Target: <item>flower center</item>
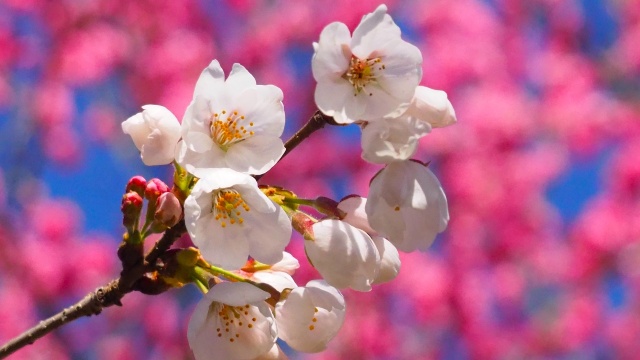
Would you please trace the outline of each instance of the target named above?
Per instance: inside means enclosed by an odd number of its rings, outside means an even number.
[[[354,96],[356,96],[364,91],[367,85],[371,83],[376,83],[377,72],[384,70],[385,66],[379,57],[363,60],[352,55],[349,68],[343,76],[343,78],[349,81],[352,85],[354,89]],[[372,96],[371,92],[368,96]]]
[[[232,306],[213,302],[210,307],[209,313],[218,315],[218,319],[216,331],[218,337],[223,337],[228,338],[229,342],[236,342],[241,336],[243,331],[246,331],[255,329],[255,324],[258,320],[249,305],[241,306]],[[242,330],[245,326],[248,330]]]
[[[223,189],[213,194],[213,200],[212,211],[215,215],[215,219],[220,222],[222,227],[226,227],[228,222],[232,225],[237,223],[241,225],[244,221],[242,214],[242,209],[246,212],[250,211],[250,208],[237,191],[232,189]]]
[[[211,137],[216,144],[224,151],[228,150],[230,146],[244,140],[250,136],[254,135],[254,132],[247,129],[254,126],[254,122],[247,122],[244,115],[239,115],[237,111],[229,112],[223,110],[219,113],[214,113],[211,119],[210,129],[211,133]]]

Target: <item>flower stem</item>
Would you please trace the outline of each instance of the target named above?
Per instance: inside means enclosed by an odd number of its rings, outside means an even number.
[[[286,150],[280,159],[280,161],[289,153],[313,133],[318,130],[322,128],[327,124],[336,125],[341,125],[336,123],[332,117],[325,115],[321,112],[317,110],[303,127],[298,130],[292,137],[288,139],[284,145]],[[254,175],[254,179],[258,180],[263,176],[261,175]]]
[[[314,199],[308,199],[298,198],[288,197],[283,200],[283,202],[292,204],[307,205],[305,206],[315,207],[316,203]]]
[[[210,277],[210,273],[205,270],[197,266],[194,266],[193,269],[193,274],[192,274],[194,278],[195,279],[199,281],[206,286],[207,290],[209,281],[208,277]]]
[[[194,275],[193,280],[193,282],[203,294],[206,294],[209,290],[207,286],[203,283],[201,279]]]
[[[212,265],[208,265],[211,267],[207,268],[202,268],[215,275],[219,275],[223,276],[228,279],[231,280],[242,282],[253,282],[243,277],[230,271]]]

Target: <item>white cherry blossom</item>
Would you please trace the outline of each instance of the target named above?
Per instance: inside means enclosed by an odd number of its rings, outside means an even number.
[[[190,346],[194,353],[196,360],[222,359],[229,360],[253,359],[268,353],[274,345],[277,338],[277,326],[269,305],[264,301],[270,297],[268,293],[247,283],[237,282],[226,282],[215,285],[196,306],[189,322],[187,335]]]
[[[226,81],[218,60],[214,60],[202,73],[196,84],[193,101],[186,110],[182,125],[182,134],[183,140],[175,159],[190,172],[199,177],[211,169],[222,168],[230,168],[239,172],[250,174],[262,174],[269,170],[280,158],[285,150],[281,137],[284,128],[285,118],[283,103],[283,93],[278,87],[271,85],[257,85],[253,76],[241,65],[235,63]]]
[[[380,256],[380,261],[376,278],[374,279],[373,284],[378,284],[391,281],[398,275],[401,265],[398,251],[393,244],[381,236],[370,226],[367,215],[365,210],[367,199],[362,197],[353,195],[345,198],[339,202],[337,207],[346,214],[342,220],[364,231],[371,236]]]
[[[333,116],[336,122],[346,124],[356,121],[377,119],[395,113],[399,114],[406,109],[422,76],[421,64],[422,56],[418,48],[401,39],[401,31],[388,14],[386,5],[380,5],[374,12],[366,15],[351,35],[345,23],[335,22],[328,25],[321,31],[319,42],[314,44],[315,53],[312,59],[312,71],[317,83],[315,94],[315,102],[319,109],[328,116]]]
[[[381,235],[388,239],[399,251],[410,252],[417,250],[426,250],[433,242],[437,234],[445,230],[449,220],[448,206],[445,194],[437,178],[425,165],[412,161],[400,161],[389,164],[375,176],[371,182],[368,200],[365,207],[370,225]]]
[[[455,111],[451,103],[448,99],[446,92],[429,88],[424,86],[417,86],[410,106],[406,112],[406,116],[414,118],[427,123],[433,128],[437,128],[449,126],[457,122]]]
[[[198,181],[185,201],[184,206],[185,222],[189,235],[205,259],[212,264],[231,270],[239,269],[246,263],[248,255],[265,264],[272,264],[282,260],[284,247],[289,243],[292,230],[290,219],[283,210],[260,191],[254,178],[228,169],[218,169]]]
[[[130,135],[135,145],[141,152],[141,157],[144,164],[149,165],[163,165],[171,163],[174,159],[174,155],[177,144],[181,136],[180,131],[180,124],[177,119],[169,110],[162,106],[158,105],[143,105],[143,111],[132,116],[123,122],[121,126],[124,133]]]
[[[362,126],[362,135],[361,139],[362,149],[362,158],[368,162],[385,164],[395,161],[407,160],[415,154],[419,139],[428,134],[432,128],[448,126],[456,122],[455,112],[445,92],[428,88],[423,86],[419,86],[415,88],[415,93],[410,105],[404,113],[396,117],[388,117],[368,122]]]
[[[312,264],[329,284],[338,288],[350,288],[360,291],[371,291],[371,285],[376,277],[380,259],[378,252],[370,236],[365,232],[340,220],[326,219],[312,225],[313,239],[305,241],[305,248],[307,256]]]
[[[311,353],[319,352],[325,349],[329,341],[334,338],[343,324],[345,313],[345,302],[341,293],[336,288],[329,286],[325,281],[312,280],[304,287],[295,288],[287,295],[286,299],[276,304],[276,318],[280,338],[295,350]]]

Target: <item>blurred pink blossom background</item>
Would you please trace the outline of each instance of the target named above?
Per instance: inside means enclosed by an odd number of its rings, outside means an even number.
[[[291,359],[634,359],[640,350],[640,0],[393,0],[385,2],[406,39],[420,48],[424,56],[422,85],[446,91],[457,112],[458,124],[434,131],[422,140],[418,159],[431,162],[448,196],[451,218],[449,226],[427,253],[403,254],[400,277],[367,293],[347,292],[347,323],[325,353],[303,355],[284,347]],[[127,179],[136,174],[170,180],[170,167],[145,167],[129,137],[121,133],[120,123],[148,103],[164,105],[181,119],[200,71],[216,57],[228,73],[235,62],[245,65],[261,84],[275,84],[283,90],[289,137],[313,112],[312,43],[329,22],[342,21],[352,28],[381,1],[327,1],[187,0],[165,2],[110,0],[85,1],[1,0],[0,9],[0,342],[5,342],[119,275],[116,249],[123,230],[118,207]],[[108,308],[100,316],[78,320],[12,355],[11,359],[192,359],[186,339],[186,324],[200,293],[190,286],[154,297],[134,293],[125,297],[121,308]],[[323,128],[270,171],[260,183],[286,186],[303,197],[329,196],[338,199],[351,193],[365,194],[377,167],[360,160],[359,131],[352,127]],[[306,262],[301,238],[294,239],[288,249],[304,264],[295,277],[300,285],[319,276]]]

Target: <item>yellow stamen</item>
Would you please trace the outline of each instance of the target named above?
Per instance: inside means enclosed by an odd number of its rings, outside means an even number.
[[[349,68],[343,76],[343,78],[349,81],[352,85],[354,89],[354,96],[356,96],[364,91],[367,85],[378,82],[376,79],[379,72],[385,70],[385,65],[381,63],[381,58],[375,58],[362,60],[352,55]],[[369,97],[373,95],[371,92],[368,92]]]

